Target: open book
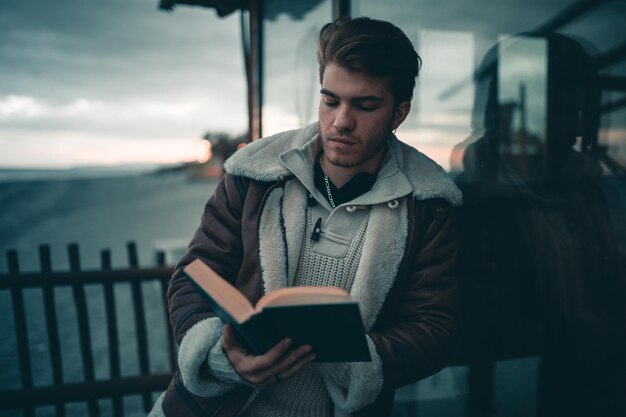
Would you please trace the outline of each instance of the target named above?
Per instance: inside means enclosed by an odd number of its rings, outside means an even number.
[[[280,289],[263,296],[255,306],[237,289],[200,260],[194,260],[182,270],[203,296],[213,310],[223,322],[232,324],[239,334],[249,351],[259,355],[264,353],[285,337],[292,337],[294,347],[309,343],[316,354],[316,361],[325,362],[371,361],[358,304],[342,289],[330,287],[295,287]]]

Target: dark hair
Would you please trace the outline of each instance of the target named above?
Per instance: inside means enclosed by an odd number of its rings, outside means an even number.
[[[415,83],[421,64],[421,59],[415,50],[411,42],[401,29],[388,22],[364,17],[352,19],[345,17],[341,17],[332,23],[328,23],[321,29],[318,39],[318,57],[320,82],[322,82],[325,68],[328,63],[334,63],[346,69],[353,71],[360,71],[375,76],[389,78],[389,88],[396,104],[412,99]]]

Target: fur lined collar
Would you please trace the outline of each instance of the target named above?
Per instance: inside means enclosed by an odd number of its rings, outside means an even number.
[[[238,151],[226,161],[224,168],[230,174],[248,177],[260,181],[276,181],[293,173],[281,160],[280,156],[291,151],[310,153],[307,149],[315,145],[319,135],[319,123],[314,123],[300,129],[283,132],[251,143]],[[412,189],[413,196],[419,200],[434,198],[443,198],[453,205],[460,205],[462,201],[462,196],[460,191],[440,166],[429,158],[414,148],[398,140],[395,135],[391,135],[388,141],[390,152],[403,176],[405,176]]]

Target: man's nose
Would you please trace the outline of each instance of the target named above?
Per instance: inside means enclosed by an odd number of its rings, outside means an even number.
[[[340,132],[346,131],[350,131],[354,129],[355,121],[350,109],[349,106],[339,106],[336,113],[333,126]]]

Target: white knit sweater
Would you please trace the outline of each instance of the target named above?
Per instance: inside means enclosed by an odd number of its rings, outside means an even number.
[[[305,217],[306,223],[301,250],[301,255],[296,270],[294,286],[335,286],[350,292],[363,248],[363,240],[367,226],[369,210],[365,209],[351,213],[341,209],[329,220],[329,210],[319,204],[308,209]],[[333,405],[322,376],[314,365],[309,365],[288,380],[273,385],[261,391],[255,400],[243,415],[247,417],[259,416],[276,417],[298,416],[305,417],[318,417],[331,416],[333,412]],[[315,241],[310,238],[317,218],[323,219],[319,241]],[[332,364],[336,367],[342,367],[342,364]]]

